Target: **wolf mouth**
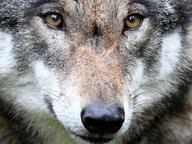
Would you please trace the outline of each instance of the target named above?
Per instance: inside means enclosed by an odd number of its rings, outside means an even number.
[[[108,143],[114,139],[110,138],[98,137],[91,137],[79,135],[73,133],[74,135],[80,138],[85,141],[89,142],[90,143],[99,144],[103,144]]]

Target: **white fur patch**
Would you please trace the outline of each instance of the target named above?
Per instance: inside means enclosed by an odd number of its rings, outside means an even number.
[[[133,110],[132,107],[132,102],[131,104],[130,99],[125,98],[123,103],[124,107],[125,116],[125,120],[121,128],[117,134],[117,137],[119,137],[125,134],[129,127],[131,122]],[[122,144],[120,142],[117,143]]]
[[[81,119],[80,115],[81,116],[82,107],[80,102],[81,102],[80,96],[78,91],[78,87],[73,83],[73,78],[68,78],[64,83],[62,87],[62,94],[59,99],[58,101],[53,101],[53,107],[58,119],[72,132],[74,132],[77,134],[84,134],[86,131],[82,123]]]
[[[11,70],[14,66],[15,65],[14,56],[12,52],[13,47],[12,36],[10,34],[2,32],[0,32],[0,73],[1,77],[5,76],[5,75],[10,73]]]
[[[50,144],[54,144],[52,143],[59,144],[71,143],[73,142],[66,130],[65,127],[77,127],[76,123],[74,121],[74,117],[78,115],[79,114],[74,113],[74,109],[70,112],[71,108],[77,104],[75,104],[72,106],[67,106],[69,101],[65,100],[65,101],[61,99],[60,94],[61,94],[63,90],[60,82],[60,85],[55,72],[54,71],[45,66],[42,61],[38,61],[34,63],[33,62],[32,67],[34,72],[34,76],[33,76],[36,81],[36,85],[39,90],[39,95],[36,96],[39,101],[39,102],[36,101],[35,103],[40,103],[45,106],[46,106],[47,109],[47,104],[44,103],[44,99],[46,95],[53,101],[53,108],[56,115],[58,119],[61,123],[60,123],[56,120],[52,120],[51,116],[46,118],[43,117],[46,113],[44,110],[44,114],[42,113],[42,117],[37,118],[35,116],[34,119],[35,121],[39,121],[39,123],[37,123],[37,128],[40,128],[45,136],[49,140],[45,143]],[[74,102],[78,99],[74,100],[72,101]],[[42,103],[41,101],[42,98]]]
[[[136,65],[135,69],[133,73],[134,73],[133,75],[131,84],[128,86],[130,90],[130,93],[131,99],[135,99],[136,106],[135,104],[133,110],[135,112],[141,112],[143,109],[143,107],[147,107],[152,105],[153,100],[150,94],[149,94],[147,89],[145,89],[145,88],[147,84],[150,80],[151,79],[147,79],[144,75],[144,63],[142,61],[138,60],[136,63]]]
[[[44,62],[39,61],[32,64],[32,65],[34,73],[34,76],[37,81],[38,86],[43,94],[47,93],[47,95],[54,95],[54,97],[59,97],[60,92],[58,80],[56,77],[56,74],[52,71],[46,67],[45,66],[43,63]]]
[[[162,52],[160,64],[161,64],[160,75],[161,78],[165,78],[167,76],[172,72],[179,60],[180,54],[182,47],[181,41],[181,37],[179,33],[174,33],[170,35],[169,35],[163,39],[162,48]]]
[[[144,71],[144,64],[142,63],[143,62],[138,60],[136,63],[136,67],[133,73],[133,75],[131,81],[132,81],[131,85],[128,86],[130,90],[131,96],[135,96],[131,94],[134,93],[139,87],[143,79]]]
[[[58,133],[56,134],[62,138],[58,138],[54,140],[56,141],[52,141],[53,143],[57,142],[58,143],[64,142],[63,137],[64,136],[60,135],[65,133],[65,128],[66,128],[72,132],[74,132],[78,134],[82,134],[85,130],[82,124],[80,114],[82,109],[80,103],[80,97],[78,92],[78,88],[73,85],[73,78],[69,78],[66,80],[62,81],[60,77],[60,81],[58,81],[59,73],[55,72],[52,70],[44,66],[45,65],[41,62],[37,62],[33,64],[33,68],[35,73],[35,78],[37,81],[37,86],[42,89],[41,90],[41,94],[39,94],[43,96],[47,95],[51,98],[52,102],[53,109],[55,113],[57,118],[63,125],[63,128],[61,125],[60,131],[56,132]]]

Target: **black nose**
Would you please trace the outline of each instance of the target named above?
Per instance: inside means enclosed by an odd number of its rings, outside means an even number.
[[[99,135],[106,134],[115,134],[121,127],[123,123],[125,118],[124,111],[123,109],[115,105],[114,107],[114,105],[107,107],[99,105],[90,105],[84,109],[83,110],[81,114],[82,121],[85,127],[90,133],[95,134],[101,134]]]

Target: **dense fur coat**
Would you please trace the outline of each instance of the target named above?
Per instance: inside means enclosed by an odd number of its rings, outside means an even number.
[[[187,0],[0,0],[0,144],[69,144],[73,143],[84,144],[192,144],[192,138],[192,40],[192,0]],[[111,127],[103,118],[105,128],[95,129],[86,126],[85,121],[82,117],[88,108],[91,112],[86,113],[102,118],[111,117],[115,118],[115,114],[121,113],[123,121],[118,130],[114,129],[116,124]],[[140,25],[134,29],[127,28],[127,19],[135,15],[141,18]],[[50,13],[53,19],[50,24]],[[61,22],[57,27],[52,25]]]

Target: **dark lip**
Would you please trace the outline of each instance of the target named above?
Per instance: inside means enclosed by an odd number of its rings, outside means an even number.
[[[104,144],[109,142],[113,140],[112,138],[97,137],[91,137],[79,135],[73,133],[74,135],[80,138],[85,141],[96,144]]]

